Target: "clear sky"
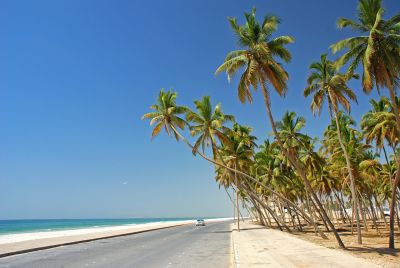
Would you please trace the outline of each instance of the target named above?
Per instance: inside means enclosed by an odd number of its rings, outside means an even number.
[[[243,23],[243,13],[255,6],[260,20],[266,14],[278,14],[283,21],[277,34],[294,36],[297,42],[289,46],[294,59],[286,67],[290,75],[289,92],[285,100],[272,93],[273,114],[278,120],[287,109],[303,114],[307,121],[306,132],[311,135],[321,135],[328,122],[325,109],[321,118],[314,118],[309,109],[310,100],[302,96],[310,62],[317,60],[330,44],[352,34],[336,29],[335,22],[339,16],[354,18],[357,0],[322,1],[318,0],[268,0],[246,1],[231,0],[163,1],[94,0],[36,1],[2,0],[0,6],[0,218],[59,218],[201,216],[231,216],[232,209],[224,190],[219,189],[214,180],[212,167],[200,159],[194,158],[186,147],[163,135],[150,142],[149,122],[139,120],[153,102],[162,87],[176,89],[179,93],[178,102],[187,105],[204,95],[210,95],[214,103],[222,102],[225,112],[234,114],[240,123],[250,125],[260,139],[266,138],[270,130],[260,93],[256,93],[254,105],[241,105],[237,99],[235,81],[229,85],[225,75],[214,76],[214,71],[228,52],[238,47],[227,21],[227,16],[235,16]],[[368,99],[376,95],[364,96],[358,82],[351,84],[359,96],[359,104],[353,106],[352,115],[357,119],[369,109]],[[389,15],[399,11],[400,6],[397,0],[384,0]]]

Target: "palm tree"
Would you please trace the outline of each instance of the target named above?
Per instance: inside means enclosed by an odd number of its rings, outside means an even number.
[[[279,135],[284,147],[292,157],[298,158],[298,155],[301,148],[306,149],[306,145],[310,142],[310,137],[304,134],[299,132],[305,125],[305,121],[304,117],[296,117],[296,113],[287,111],[284,115],[281,121],[277,122],[276,125]]]
[[[390,168],[388,156],[385,147],[385,140],[394,151],[399,140],[396,134],[397,128],[395,116],[391,107],[390,101],[386,97],[382,97],[379,101],[372,100],[370,101],[372,109],[365,114],[362,118],[361,123],[361,127],[363,131],[363,134],[367,143],[368,144],[375,140],[377,150],[378,149],[383,149],[385,160]],[[389,172],[389,180],[392,184],[392,179],[391,172]]]
[[[381,97],[380,101],[372,100],[370,102],[372,109],[365,114],[362,118],[361,123],[361,127],[363,131],[363,134],[368,144],[375,140],[376,145],[377,149],[384,149],[385,155],[386,155],[385,145],[385,141],[395,150],[397,144],[399,139],[396,134],[397,128],[395,116],[391,107],[390,101],[385,97]]]
[[[328,223],[331,229],[334,233],[340,247],[344,249],[344,245],[334,227],[318,198],[312,190],[310,182],[307,178],[301,162],[297,159],[291,156],[284,148],[277,131],[271,110],[270,95],[266,85],[267,83],[271,84],[274,89],[280,96],[284,96],[287,90],[287,85],[288,75],[284,68],[275,58],[279,58],[286,62],[291,61],[291,55],[284,45],[291,43],[295,40],[289,36],[281,36],[272,38],[272,34],[276,31],[280,20],[275,16],[266,16],[261,24],[256,20],[255,13],[255,8],[251,13],[245,13],[246,24],[239,26],[236,21],[236,18],[230,18],[229,21],[233,30],[238,37],[238,42],[243,49],[233,51],[227,54],[224,63],[216,69],[216,74],[226,70],[229,82],[232,76],[244,66],[245,69],[240,78],[238,88],[238,95],[239,99],[243,104],[247,99],[251,104],[252,100],[252,95],[249,87],[252,87],[256,90],[259,85],[261,86],[264,101],[271,126],[278,143],[282,151],[303,180],[316,202],[323,216],[324,221]]]
[[[352,90],[347,86],[347,82],[352,78],[356,78],[357,76],[351,73],[346,75],[336,72],[333,63],[327,59],[327,55],[322,53],[320,62],[315,62],[310,65],[311,74],[308,79],[308,85],[304,91],[304,96],[307,97],[311,94],[314,94],[311,105],[311,110],[315,113],[320,114],[323,105],[326,99],[328,103],[328,108],[330,116],[334,115],[337,127],[337,132],[338,140],[345,157],[346,163],[350,178],[352,198],[355,207],[356,215],[358,238],[358,243],[362,244],[361,230],[358,209],[357,195],[355,187],[355,180],[348,153],[343,142],[338,119],[339,105],[341,105],[345,110],[350,111],[350,100],[356,101],[356,96]]]
[[[197,109],[197,113],[189,110],[186,117],[187,121],[195,124],[190,127],[192,137],[193,136],[198,136],[198,137],[194,145],[193,151],[194,155],[201,145],[203,153],[206,146],[211,145],[213,154],[215,160],[218,153],[216,138],[222,143],[230,142],[229,141],[223,131],[224,129],[224,124],[229,121],[234,122],[234,116],[224,114],[221,108],[221,104],[217,104],[213,110],[209,96],[204,96],[202,100],[194,102]]]
[[[351,72],[361,63],[363,67],[363,74],[362,85],[365,92],[369,93],[375,85],[379,92],[379,88],[384,87],[388,89],[395,115],[397,127],[397,137],[400,137],[400,115],[399,108],[396,102],[396,89],[400,73],[400,30],[399,26],[400,20],[400,13],[386,20],[383,19],[384,11],[382,4],[382,0],[360,0],[358,7],[358,21],[343,18],[339,19],[338,24],[339,28],[349,28],[366,35],[353,37],[340,41],[331,46],[333,53],[345,49],[349,49],[345,54],[339,58],[338,65],[342,66],[346,63],[351,60],[349,71]],[[394,218],[396,199],[396,193],[400,179],[400,158],[399,158],[396,176],[393,186],[392,197],[390,209],[390,229],[389,248],[394,248]]]
[[[159,134],[163,127],[168,135],[173,134],[178,141],[181,140],[193,151],[194,146],[180,133],[179,129],[184,130],[187,122],[180,117],[184,113],[189,111],[189,109],[183,106],[178,106],[176,103],[176,98],[177,94],[174,92],[161,90],[157,99],[157,104],[151,106],[152,112],[145,114],[142,119],[151,119],[150,124],[152,125],[157,123],[152,133],[152,138]],[[242,178],[246,179],[248,183],[253,183],[253,186],[257,187],[271,193],[288,204],[292,208],[305,220],[313,226],[315,230],[321,237],[325,239],[327,238],[324,234],[318,227],[314,220],[309,217],[305,211],[300,208],[297,204],[278,192],[268,185],[262,183],[256,178],[250,175],[250,169],[247,173],[219,162],[198,150],[197,149],[196,154],[200,156],[204,159],[209,162],[231,174],[236,174]],[[254,137],[250,135],[251,136],[246,137],[247,128],[239,127],[234,135],[241,138],[240,146],[254,146]],[[267,211],[269,209],[266,203],[256,195],[253,189],[246,186],[245,190],[259,205],[264,207]],[[288,226],[283,226],[289,231],[291,230],[286,227]],[[230,130],[226,128],[224,132]],[[228,142],[227,145],[232,146]],[[269,212],[273,214],[273,211]]]
[[[197,113],[188,109],[186,117],[187,121],[196,124],[190,126],[190,131],[192,136],[198,136],[198,137],[192,149],[192,152],[195,156],[200,146],[202,147],[202,151],[204,154],[205,147],[211,145],[214,160],[217,160],[217,155],[224,165],[226,165],[218,150],[217,139],[222,143],[220,144],[229,142],[229,140],[226,136],[223,131],[225,128],[224,124],[229,121],[233,122],[235,118],[231,115],[225,115],[222,111],[221,104],[217,104],[213,110],[213,108],[209,96],[205,96],[200,100],[194,101],[197,111]],[[237,202],[236,206],[238,218],[238,231],[239,229],[239,208]],[[239,191],[237,191],[237,199],[239,195]],[[229,192],[226,191],[229,197]],[[218,171],[218,166],[216,168]]]
[[[151,106],[150,108],[155,111],[143,115],[142,119],[151,119],[150,125],[156,124],[151,134],[152,138],[158,135],[163,128],[170,137],[172,133],[175,137],[177,141],[179,138],[176,129],[178,128],[184,130],[188,124],[181,116],[185,114],[188,110],[188,108],[181,106],[176,106],[176,101],[177,93],[170,90],[165,92],[163,88],[159,93],[157,100],[157,104]]]
[[[222,142],[221,153],[220,152],[221,159],[224,164],[233,168],[249,174],[250,168],[252,164],[254,156],[254,149],[256,146],[256,142],[255,144],[256,137],[250,134],[253,130],[249,127],[240,125],[238,123],[234,123],[232,131],[231,129],[225,129],[224,137],[230,141],[223,143]],[[238,189],[236,193],[236,201],[237,215],[241,214],[240,213],[239,208],[239,188],[241,188],[242,183],[238,181],[238,177],[237,172],[229,172],[227,175],[231,177],[230,181],[234,181],[234,183]],[[238,215],[237,224],[238,231],[240,231],[239,222],[239,217]]]

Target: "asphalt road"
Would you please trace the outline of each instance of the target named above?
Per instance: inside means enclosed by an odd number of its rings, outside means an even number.
[[[173,267],[216,267],[220,268],[229,267],[230,259],[230,222],[221,222],[219,223],[208,223],[205,227],[186,226],[176,227],[127,236],[100,240],[79,244],[65,246],[18,255],[0,258],[0,268],[11,267],[36,267],[41,268],[52,267],[69,267],[73,268],[86,267],[130,267],[162,268]]]

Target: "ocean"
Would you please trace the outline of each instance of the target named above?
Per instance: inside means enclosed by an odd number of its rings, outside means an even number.
[[[24,233],[37,232],[50,231],[67,230],[87,228],[106,227],[122,225],[142,224],[146,223],[163,222],[187,220],[193,220],[196,218],[131,218],[129,219],[43,219],[21,220],[0,220],[0,235],[11,234]]]

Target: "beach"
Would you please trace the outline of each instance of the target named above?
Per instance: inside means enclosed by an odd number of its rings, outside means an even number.
[[[157,222],[133,225],[124,225],[108,227],[98,227],[69,230],[55,231],[22,233],[14,234],[0,235],[0,256],[4,257],[5,256],[28,252],[32,251],[60,246],[73,244],[101,239],[121,236],[138,233],[184,225],[196,224],[194,220],[183,220],[179,221]],[[207,219],[206,222],[217,222],[230,220],[232,218],[218,218],[214,219]]]

